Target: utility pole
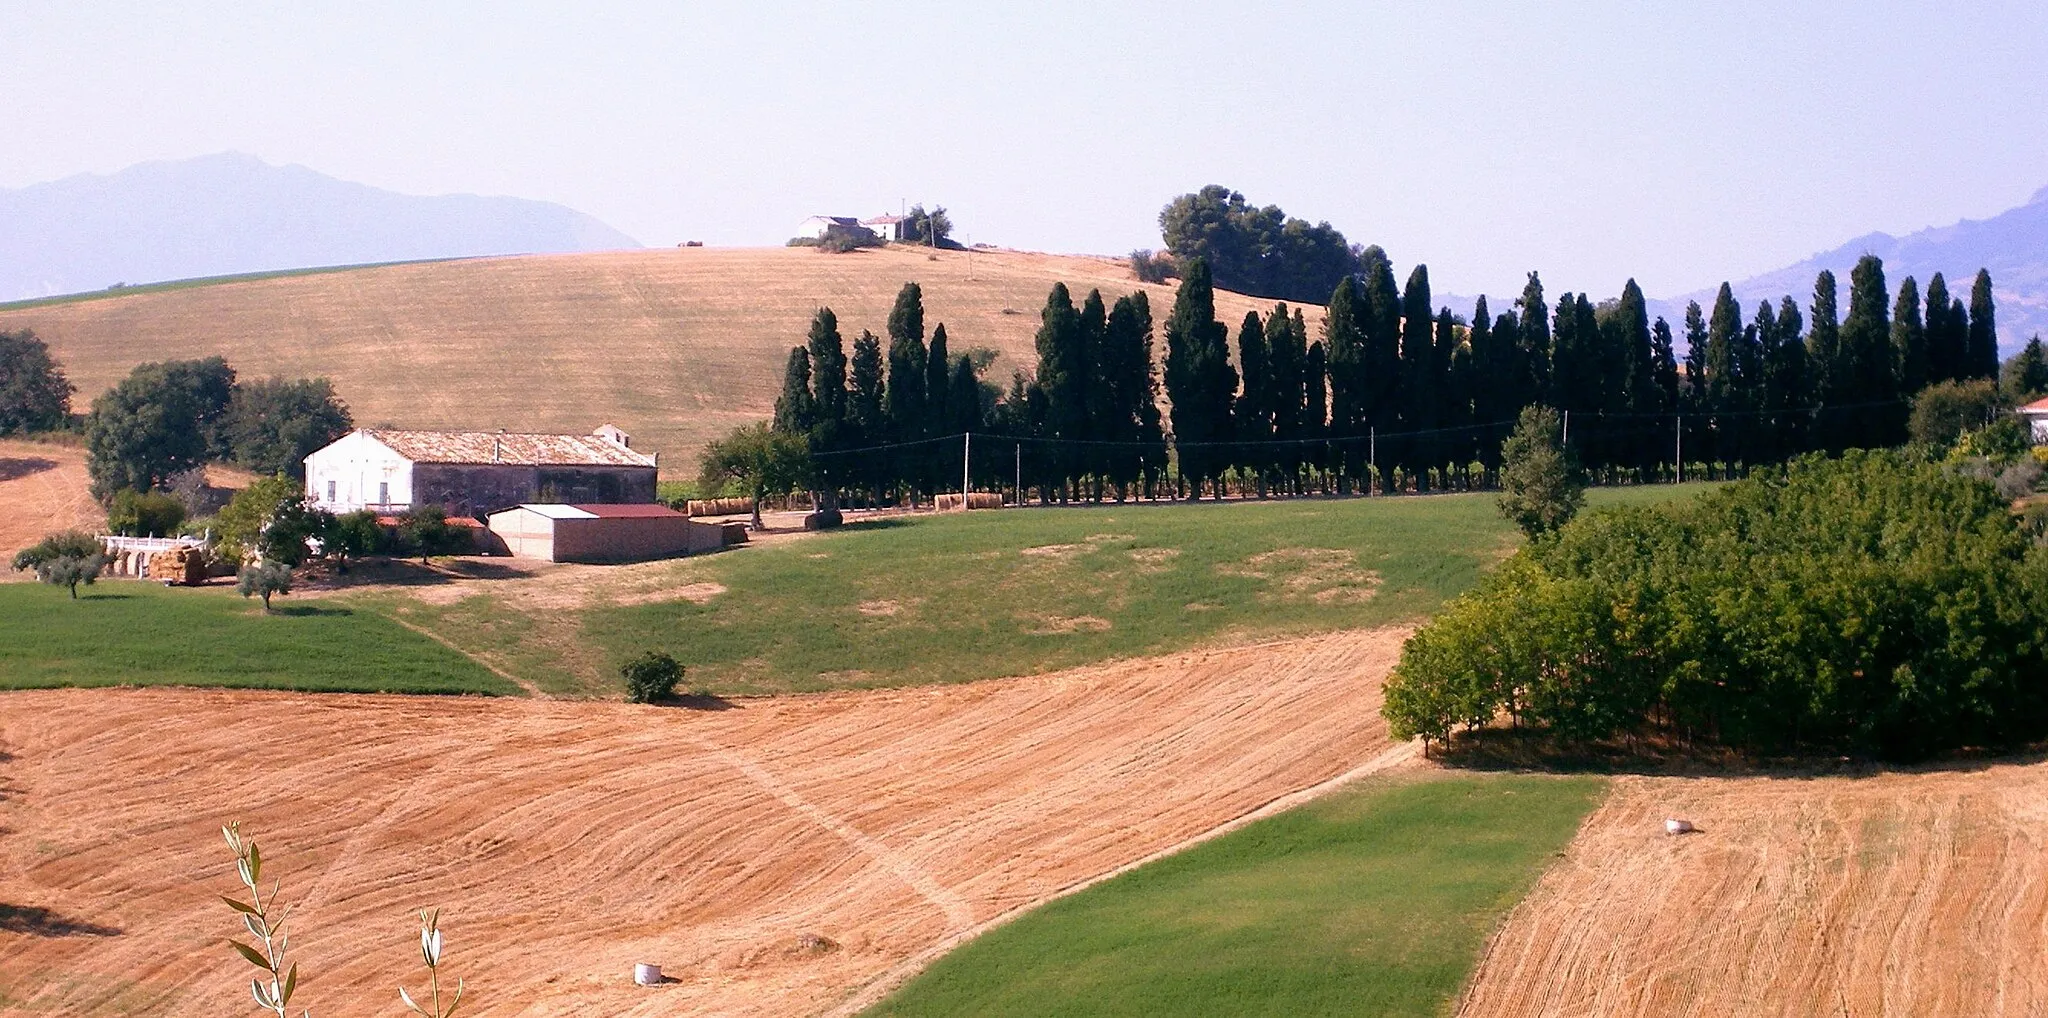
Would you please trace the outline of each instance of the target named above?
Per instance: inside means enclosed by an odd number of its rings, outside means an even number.
[[[1366,493],[1370,497],[1374,492],[1378,473],[1376,451],[1376,426],[1369,426],[1369,465],[1372,473],[1365,479]],[[1379,485],[1383,494],[1384,490],[1384,485]]]
[[[968,510],[968,495],[970,486],[971,431],[963,432],[963,462],[962,485],[962,511]]]
[[[1561,445],[1568,446],[1569,442],[1569,410],[1564,410],[1562,420],[1562,440]]]
[[[1676,416],[1674,432],[1675,432],[1675,472],[1676,483],[1683,484],[1683,476],[1682,414]]]
[[[1015,472],[1014,505],[1018,507],[1022,507],[1021,466],[1021,441],[1015,445]]]

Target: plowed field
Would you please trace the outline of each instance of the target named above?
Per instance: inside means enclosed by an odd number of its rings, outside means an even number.
[[[1379,682],[1396,658],[1402,630],[1349,633],[956,686],[737,701],[727,710],[693,711],[597,703],[423,699],[147,689],[28,692],[0,696],[0,1010],[11,1013],[222,1015],[247,1010],[245,967],[221,942],[236,926],[215,895],[235,886],[217,825],[236,817],[257,837],[297,914],[293,948],[305,969],[300,998],[318,1014],[392,1013],[399,982],[418,980],[412,909],[443,905],[449,971],[468,980],[476,1014],[806,1015],[834,1009],[961,931],[1184,841],[1368,761],[1399,759],[1378,717]],[[675,981],[652,989],[629,985],[633,962],[660,962]]]
[[[1872,1016],[2040,1016],[2048,1007],[2048,766],[2004,764],[1978,770],[1796,779],[1621,778],[1567,852],[1497,935],[1459,1013],[1472,1016]],[[1665,816],[1691,819],[1702,832],[1667,838],[1660,827]]]
[[[105,515],[90,497],[85,451],[81,448],[40,443],[0,440],[0,580],[29,577],[6,568],[14,552],[37,542],[50,532],[68,529],[94,529],[104,526]]]

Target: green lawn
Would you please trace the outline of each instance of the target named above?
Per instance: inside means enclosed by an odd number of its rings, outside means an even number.
[[[1563,847],[1605,787],[1601,779],[1533,776],[1461,776],[1403,784],[1369,786],[1293,810],[1039,909],[960,948],[866,1013],[873,1016],[1288,1016],[1426,1016],[1443,1014],[1472,969],[1490,931]]]
[[[265,616],[259,605],[222,590],[169,590],[150,583],[105,580],[81,590],[76,602],[63,589],[34,583],[0,583],[0,690],[66,686],[165,685],[251,687],[319,691],[516,694],[521,690],[465,657],[368,610],[326,600],[277,599],[278,614]]]
[[[886,520],[771,548],[753,549],[677,564],[676,582],[716,582],[727,591],[701,604],[681,600],[587,610],[578,639],[610,663],[653,649],[666,650],[689,667],[692,682],[723,692],[761,692],[957,681],[1039,672],[1113,658],[1174,651],[1212,642],[1288,636],[1421,618],[1470,585],[1519,540],[1486,494],[1410,498],[1018,510]],[[1595,504],[1672,497],[1690,487],[1596,492]]]

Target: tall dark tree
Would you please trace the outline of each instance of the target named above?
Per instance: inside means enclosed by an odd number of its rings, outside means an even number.
[[[1686,415],[1681,424],[1684,434],[1683,441],[1686,457],[1710,462],[1713,458],[1713,419],[1708,395],[1707,366],[1708,328],[1704,311],[1697,301],[1688,301],[1683,325],[1687,346],[1684,364],[1684,382],[1680,410]]]
[[[1303,374],[1307,352],[1305,322],[1297,311],[1291,315],[1286,304],[1275,305],[1265,322],[1266,380],[1263,387],[1265,408],[1271,425],[1271,436],[1275,441],[1269,460],[1276,475],[1289,492],[1298,494],[1298,472],[1300,467],[1304,389]]]
[[[1909,396],[1916,393],[1930,381],[1930,360],[1918,286],[1914,278],[1909,275],[1902,280],[1898,290],[1891,323],[1890,338],[1896,365],[1900,394]]]
[[[1317,341],[1309,346],[1304,360],[1303,383],[1303,400],[1301,437],[1305,442],[1303,455],[1304,465],[1318,472],[1327,471],[1330,466],[1330,451],[1326,442],[1318,442],[1327,438],[1329,431],[1327,388],[1328,380],[1328,362],[1323,342]],[[1328,491],[1326,482],[1323,491]]]
[[[1399,461],[1420,492],[1430,490],[1428,469],[1441,461],[1438,428],[1447,364],[1440,364],[1434,334],[1432,297],[1426,265],[1418,264],[1412,271],[1401,296],[1400,383],[1394,400],[1402,430],[1409,434],[1401,441]]]
[[[1439,309],[1435,322],[1435,346],[1437,359],[1444,367],[1437,420],[1441,435],[1436,461],[1443,466],[1443,483],[1448,487],[1455,477],[1459,483],[1470,484],[1469,465],[1477,454],[1472,439],[1472,391],[1474,383],[1470,346],[1460,340],[1456,318],[1447,306]]]
[[[1482,294],[1476,300],[1466,344],[1469,355],[1466,386],[1471,403],[1471,436],[1476,455],[1489,477],[1498,465],[1497,456],[1500,443],[1490,426],[1501,420],[1510,395],[1508,378],[1513,359],[1512,349],[1495,338],[1507,339],[1496,332],[1486,297]]]
[[[885,398],[888,438],[893,443],[914,443],[926,438],[929,419],[926,390],[929,364],[925,335],[921,288],[914,282],[904,284],[898,295],[888,319],[887,381]],[[913,501],[920,476],[921,445],[891,450],[888,471],[894,479],[911,482]]]
[[[1233,411],[1233,440],[1237,442],[1235,464],[1252,474],[1258,495],[1265,496],[1272,468],[1272,447],[1270,443],[1274,433],[1274,416],[1271,405],[1270,378],[1270,358],[1265,326],[1256,311],[1247,313],[1241,324],[1238,336],[1239,364],[1241,387]]]
[[[1661,392],[1657,384],[1654,341],[1645,298],[1633,277],[1627,281],[1613,313],[1602,322],[1603,342],[1615,377],[1606,408],[1615,414],[1650,415],[1661,412]],[[1630,417],[1614,417],[1603,430],[1614,438],[1613,447],[1620,463],[1635,470],[1649,471],[1658,460],[1663,441],[1651,425],[1655,417]]]
[[[1165,384],[1171,408],[1172,425],[1182,473],[1198,498],[1205,483],[1213,483],[1219,498],[1223,493],[1220,479],[1228,462],[1222,446],[1231,436],[1231,412],[1238,375],[1229,362],[1227,328],[1215,319],[1213,284],[1206,261],[1197,258],[1187,265],[1166,328]]]
[[[2002,365],[1999,387],[2002,397],[2013,404],[2026,404],[2048,395],[2048,346],[2044,346],[2041,336],[2036,335],[2012,358]]]
[[[1107,338],[1107,308],[1099,289],[1092,289],[1081,305],[1078,318],[1077,355],[1082,386],[1081,436],[1086,442],[1099,443],[1108,438],[1111,392],[1104,382],[1103,371]],[[1100,501],[1108,467],[1108,447],[1097,444],[1073,447],[1073,471],[1077,479],[1085,476],[1093,480],[1088,495],[1092,501]]]
[[[1550,358],[1552,345],[1549,329],[1550,314],[1538,273],[1531,271],[1515,308],[1520,326],[1516,347],[1522,367],[1518,398],[1521,405],[1526,406],[1541,401],[1550,388]]]
[[[1654,412],[1662,414],[1678,413],[1681,409],[1681,380],[1680,367],[1675,351],[1674,335],[1667,321],[1660,315],[1651,326],[1652,368],[1656,399]]]
[[[291,380],[273,378],[237,384],[227,413],[220,426],[231,461],[261,475],[283,474],[303,479],[305,457],[344,436],[355,427],[348,407],[336,394],[330,381],[324,378]]]
[[[851,440],[864,447],[886,444],[889,440],[885,400],[885,362],[879,338],[864,329],[853,345],[849,364],[848,421]],[[871,451],[854,456],[853,470],[872,496],[879,498],[882,490],[889,485],[888,467],[890,459],[885,451]]]
[[[1362,253],[1363,276],[1362,301],[1358,308],[1363,347],[1357,370],[1358,401],[1356,419],[1345,432],[1334,434],[1350,436],[1341,448],[1345,455],[1340,487],[1348,474],[1364,480],[1368,475],[1365,468],[1388,469],[1395,460],[1383,448],[1379,463],[1369,462],[1372,445],[1369,439],[1373,431],[1398,433],[1401,429],[1401,388],[1404,382],[1401,356],[1402,296],[1396,288],[1392,265],[1383,251],[1375,245]]]
[[[782,388],[775,405],[773,427],[775,431],[796,436],[807,436],[817,417],[812,401],[810,355],[804,346],[791,347],[787,360]]]
[[[1366,458],[1355,442],[1347,441],[1367,431],[1367,345],[1363,300],[1352,280],[1348,278],[1340,282],[1330,298],[1323,326],[1323,335],[1319,346],[1327,356],[1328,424],[1325,435],[1337,441],[1325,450],[1330,454],[1320,465],[1337,472],[1340,490],[1345,490],[1350,476],[1360,476]]]
[[[1160,416],[1156,401],[1158,386],[1152,354],[1152,322],[1148,296],[1142,290],[1116,300],[1106,319],[1104,347],[1097,380],[1106,394],[1107,416],[1101,424],[1104,439],[1117,444],[1108,447],[1108,475],[1121,501],[1133,483],[1150,477],[1165,466],[1165,451],[1161,442]]]
[[[848,395],[847,391],[848,361],[835,313],[827,306],[815,314],[807,339],[811,380],[811,404],[814,417],[809,436],[814,475],[826,509],[836,509],[838,492],[853,480],[859,466],[845,453],[853,444],[849,431]]]
[[[1038,358],[1036,382],[1046,401],[1045,436],[1060,441],[1047,449],[1052,476],[1060,484],[1062,500],[1073,496],[1071,482],[1085,467],[1085,445],[1068,445],[1088,442],[1087,395],[1088,382],[1080,315],[1064,283],[1054,283],[1041,314],[1041,325],[1034,339]]]
[[[1991,277],[1987,269],[1980,269],[1973,282],[1970,299],[1968,333],[1969,341],[1968,364],[1968,378],[1996,378],[1999,368],[1995,308]]]
[[[925,386],[926,400],[926,426],[923,430],[928,437],[949,433],[952,418],[947,405],[950,383],[951,366],[945,324],[939,322],[933,329],[927,350]]]
[[[86,423],[88,462],[94,495],[107,500],[120,490],[146,491],[162,485],[172,476],[202,465],[210,458],[225,458],[227,452],[220,424],[230,406],[235,386],[235,374],[223,358],[143,364],[95,401]]]
[[[1890,335],[1889,294],[1880,258],[1865,254],[1852,270],[1849,309],[1840,331],[1841,356],[1846,378],[1838,400],[1846,427],[1841,439],[1849,446],[1874,447],[1895,444],[1904,438],[1905,412],[1900,400],[1896,361]]]
[[[1951,316],[1952,301],[1942,272],[1936,272],[1928,282],[1925,298],[1925,326],[1927,377],[1928,383],[1961,379],[1967,362],[1968,333],[1966,319],[1959,321]]]
[[[1811,440],[1815,447],[1838,453],[1847,447],[1850,422],[1841,406],[1852,401],[1843,398],[1852,386],[1850,369],[1840,338],[1837,281],[1831,270],[1822,270],[1817,275],[1810,307],[1812,319],[1806,342],[1807,382],[1811,400],[1817,407],[1813,416]]]

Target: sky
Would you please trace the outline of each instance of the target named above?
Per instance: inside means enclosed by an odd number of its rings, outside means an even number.
[[[0,188],[232,149],[409,194],[497,193],[559,202],[595,216],[648,244],[779,245],[807,214],[878,215],[908,201],[948,207],[959,239],[1037,250],[1118,254],[1159,245],[1158,210],[1174,196],[1214,182],[1386,249],[1399,267],[1426,261],[1439,292],[1518,292],[1525,271],[1540,269],[1549,288],[1614,293],[1632,276],[1654,297],[1678,294],[1782,266],[1872,231],[1899,233],[2003,212],[2048,183],[2048,3],[1454,3],[844,3],[80,3],[9,0],[0,5]]]

